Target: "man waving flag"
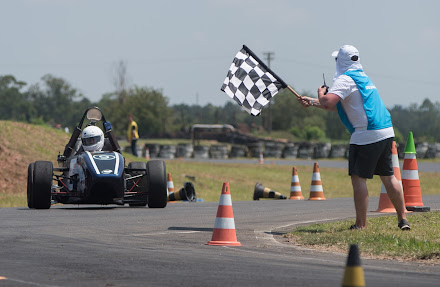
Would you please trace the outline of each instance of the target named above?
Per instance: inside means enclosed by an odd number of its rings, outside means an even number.
[[[243,47],[236,55],[231,65],[226,78],[221,88],[229,97],[233,99],[249,113],[254,116],[258,116],[265,105],[269,103],[270,99],[276,95],[281,90],[286,87],[298,97],[300,96],[261,61],[247,46],[243,45]]]

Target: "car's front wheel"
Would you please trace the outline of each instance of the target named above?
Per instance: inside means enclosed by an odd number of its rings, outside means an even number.
[[[147,163],[147,170],[148,192],[148,207],[153,208],[162,208],[166,207],[167,203],[167,188],[166,169],[165,162],[161,160],[152,160]]]
[[[34,163],[33,178],[33,182],[30,195],[31,201],[33,208],[38,209],[49,209],[51,205],[51,195],[53,176],[53,166],[52,162],[44,161],[38,161]]]
[[[32,198],[33,192],[33,184],[34,180],[33,179],[34,167],[34,163],[30,163],[28,167],[27,186],[27,203],[29,208],[34,208],[33,197]]]

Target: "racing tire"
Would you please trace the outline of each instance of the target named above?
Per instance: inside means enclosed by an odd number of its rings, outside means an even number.
[[[140,200],[139,202],[135,202],[129,203],[130,208],[131,207],[144,207],[147,205],[148,197],[148,192],[147,179],[145,175],[138,183],[139,187],[135,187],[134,190],[141,192],[145,192],[145,200]],[[128,168],[141,169],[147,170],[146,169],[146,163],[144,162],[131,162],[128,164]],[[130,173],[131,176],[135,176],[144,173],[140,171],[134,171]]]
[[[34,167],[34,163],[30,163],[28,167],[27,184],[27,203],[29,208],[34,208],[33,197],[32,198],[33,193],[32,188],[33,190],[33,181],[34,183],[33,177]]]
[[[166,169],[165,162],[161,160],[152,160],[147,163],[147,170],[148,192],[148,208],[162,208],[166,207],[168,201],[167,198],[167,188]]]
[[[31,196],[33,204],[33,208],[38,209],[49,209],[51,206],[51,194],[53,178],[53,166],[52,162],[44,161],[36,161],[34,165],[33,176],[33,182],[31,192]]]

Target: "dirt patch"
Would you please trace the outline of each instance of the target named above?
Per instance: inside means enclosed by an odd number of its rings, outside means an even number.
[[[5,194],[26,194],[27,170],[29,164],[38,160],[47,160],[56,163],[56,157],[59,152],[63,152],[65,144],[68,142],[70,136],[59,130],[47,127],[7,121],[0,121],[0,193]]]

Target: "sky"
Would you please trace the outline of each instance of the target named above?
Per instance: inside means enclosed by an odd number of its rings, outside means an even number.
[[[389,108],[399,105],[421,104],[426,97],[433,102],[440,102],[439,83],[440,51],[440,0],[343,1],[233,0],[178,1],[164,0],[157,1],[143,0],[1,0],[0,75],[12,75],[28,84],[24,89],[34,84],[42,84],[41,78],[47,74],[62,78],[91,101],[99,101],[103,94],[115,91],[116,66],[121,61],[126,64],[128,85],[160,89],[172,105],[177,104],[222,106],[230,100],[220,89],[235,55],[245,43],[263,61],[267,52],[273,53],[270,65],[273,71],[300,94],[307,92],[315,96],[317,87],[323,84],[323,72],[327,85],[331,85],[336,65],[330,54],[346,43],[354,46],[360,51],[360,59],[365,71],[377,87],[385,104]]]

